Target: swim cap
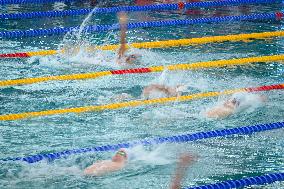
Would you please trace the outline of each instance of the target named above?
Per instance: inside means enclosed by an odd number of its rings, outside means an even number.
[[[240,106],[240,104],[244,102],[245,100],[246,102],[246,95],[248,94],[244,93],[236,93],[234,94],[233,94],[230,100],[232,100],[230,101],[236,105],[236,106]]]
[[[131,61],[129,62],[127,63],[137,64],[141,64],[142,60],[142,55],[138,54],[131,54],[126,56],[126,61]]]
[[[187,86],[183,85],[178,85],[176,88],[177,93],[178,92],[182,92],[186,90],[187,88]]]

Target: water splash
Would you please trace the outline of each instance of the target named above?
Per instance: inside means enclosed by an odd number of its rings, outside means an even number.
[[[88,43],[87,36],[86,27],[87,25],[90,21],[93,15],[93,14],[97,9],[97,7],[95,7],[86,17],[81,24],[79,28],[80,29],[75,29],[72,31],[67,33],[64,37],[62,42],[59,46],[59,49],[64,49],[64,51],[63,56],[68,57],[72,56],[74,53],[75,55],[79,53],[83,50],[85,50],[81,48],[83,47]]]
[[[267,101],[267,97],[263,95],[251,93],[234,93],[231,98],[235,98],[239,100],[240,102],[240,106],[235,110],[238,112],[245,111],[249,113],[255,111],[255,109],[259,108],[260,107]]]
[[[154,147],[151,151],[147,150],[142,146],[137,146],[133,148],[129,149],[127,149],[127,153],[129,154],[129,159],[131,163],[138,164],[138,162],[143,162],[144,164],[159,165],[165,165],[174,163],[176,161],[174,148],[171,150],[168,149],[171,147],[164,145],[160,145],[155,148]]]

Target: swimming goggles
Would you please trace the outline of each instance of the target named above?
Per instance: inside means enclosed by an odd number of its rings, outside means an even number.
[[[126,152],[122,151],[118,151],[116,154],[120,155],[126,158],[127,156]]]

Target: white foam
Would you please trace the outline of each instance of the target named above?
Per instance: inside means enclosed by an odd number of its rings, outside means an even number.
[[[24,165],[24,169],[21,171],[20,171],[18,176],[21,178],[23,178],[28,179],[26,178],[33,179],[37,178],[50,177],[52,174],[52,177],[68,175],[79,175],[77,176],[83,175],[82,170],[77,166],[72,165],[72,166],[63,165],[53,164],[48,164],[44,161],[31,165]]]
[[[131,163],[135,163],[142,162],[146,164],[159,165],[166,165],[175,162],[175,155],[172,150],[172,153],[171,154],[168,146],[160,145],[153,149],[151,151],[145,150],[143,146],[137,146],[133,148],[129,149],[127,149],[127,153],[129,154],[130,160]]]
[[[251,112],[256,111],[254,110],[260,107],[264,104],[265,98],[264,96],[260,96],[259,94],[251,93],[234,93],[236,94],[232,95],[232,98],[235,98],[239,100],[240,102],[240,104],[236,111],[238,112],[242,111]]]

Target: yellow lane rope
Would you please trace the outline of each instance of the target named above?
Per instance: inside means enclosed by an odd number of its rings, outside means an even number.
[[[53,115],[59,114],[74,113],[80,113],[93,111],[97,111],[112,110],[124,108],[129,107],[134,107],[146,105],[157,104],[161,104],[173,102],[177,101],[181,102],[182,101],[186,101],[216,96],[234,94],[232,93],[241,92],[242,92],[265,91],[279,89],[283,89],[284,88],[284,84],[278,84],[276,85],[265,86],[250,88],[246,88],[227,90],[220,92],[210,92],[200,93],[189,95],[177,97],[160,98],[156,99],[144,100],[136,100],[132,101],[115,103],[111,104],[101,105],[90,106],[64,109],[49,110],[37,112],[30,112],[14,114],[2,115],[0,115],[0,121],[15,120],[28,118],[35,117]]]
[[[89,79],[93,79],[97,77],[103,77],[101,76],[111,75],[111,72],[109,71],[101,71],[103,72],[98,72],[79,74],[62,75],[54,76],[41,77],[33,78],[29,78],[10,80],[6,80],[0,81],[0,86],[7,86],[20,85],[36,83],[48,81],[57,80],[74,80]]]
[[[228,66],[241,65],[258,62],[273,62],[280,61],[284,60],[284,55],[274,55],[270,56],[266,56],[252,57],[236,59],[222,60],[211,61],[205,62],[201,62],[185,64],[181,64],[162,66],[157,66],[146,68],[127,69],[123,70],[119,70],[107,71],[87,73],[78,74],[64,75],[52,76],[32,78],[27,78],[11,80],[4,80],[0,81],[0,87],[18,85],[30,84],[55,80],[72,80],[93,79],[99,77],[110,75],[123,74],[136,73],[159,72],[166,70],[190,70],[206,68],[212,68]]]
[[[148,42],[134,43],[127,45],[127,48],[133,47],[134,48],[167,48],[172,47],[185,46],[201,44],[221,42],[230,41],[234,42],[237,41],[246,41],[254,39],[262,39],[276,37],[280,37],[284,36],[284,31],[275,31],[273,32],[252,33],[246,34],[241,34],[221,36],[215,36],[196,38],[186,39],[172,40],[162,41]],[[60,53],[62,53],[66,50],[63,49],[61,50],[46,50],[33,52],[13,53],[4,55],[1,57],[22,57],[41,56],[52,55]],[[108,45],[104,46],[95,46],[87,47],[87,51],[93,51],[98,49],[103,50],[114,50],[118,49],[119,45]],[[76,47],[75,50],[76,52]]]
[[[233,42],[237,41],[241,41],[243,40],[245,41],[255,39],[261,39],[275,37],[279,37],[284,36],[284,31],[277,31],[273,32],[254,33],[246,34],[238,34],[234,35],[218,36],[203,37],[199,38],[183,39],[175,40],[161,41],[151,42],[133,43],[127,46],[129,47],[138,48],[166,48],[171,47],[186,46],[198,44],[202,44],[218,42],[233,41]],[[120,46],[118,45],[106,45],[108,46],[95,47],[95,49],[108,50],[115,50]]]
[[[74,113],[79,113],[92,111],[96,111],[111,110],[129,107],[133,107],[145,105],[156,104],[160,104],[177,101],[185,101],[202,98],[211,97],[220,95],[224,94],[232,94],[236,92],[246,91],[244,90],[246,89],[238,89],[234,90],[229,90],[222,92],[211,92],[201,93],[185,96],[175,97],[146,100],[138,100],[126,102],[115,103],[111,104],[94,106],[90,106],[74,108],[63,109],[49,110],[37,112],[29,112],[16,114],[0,115],[0,121],[15,120],[28,118],[35,117],[53,115],[59,114]]]

